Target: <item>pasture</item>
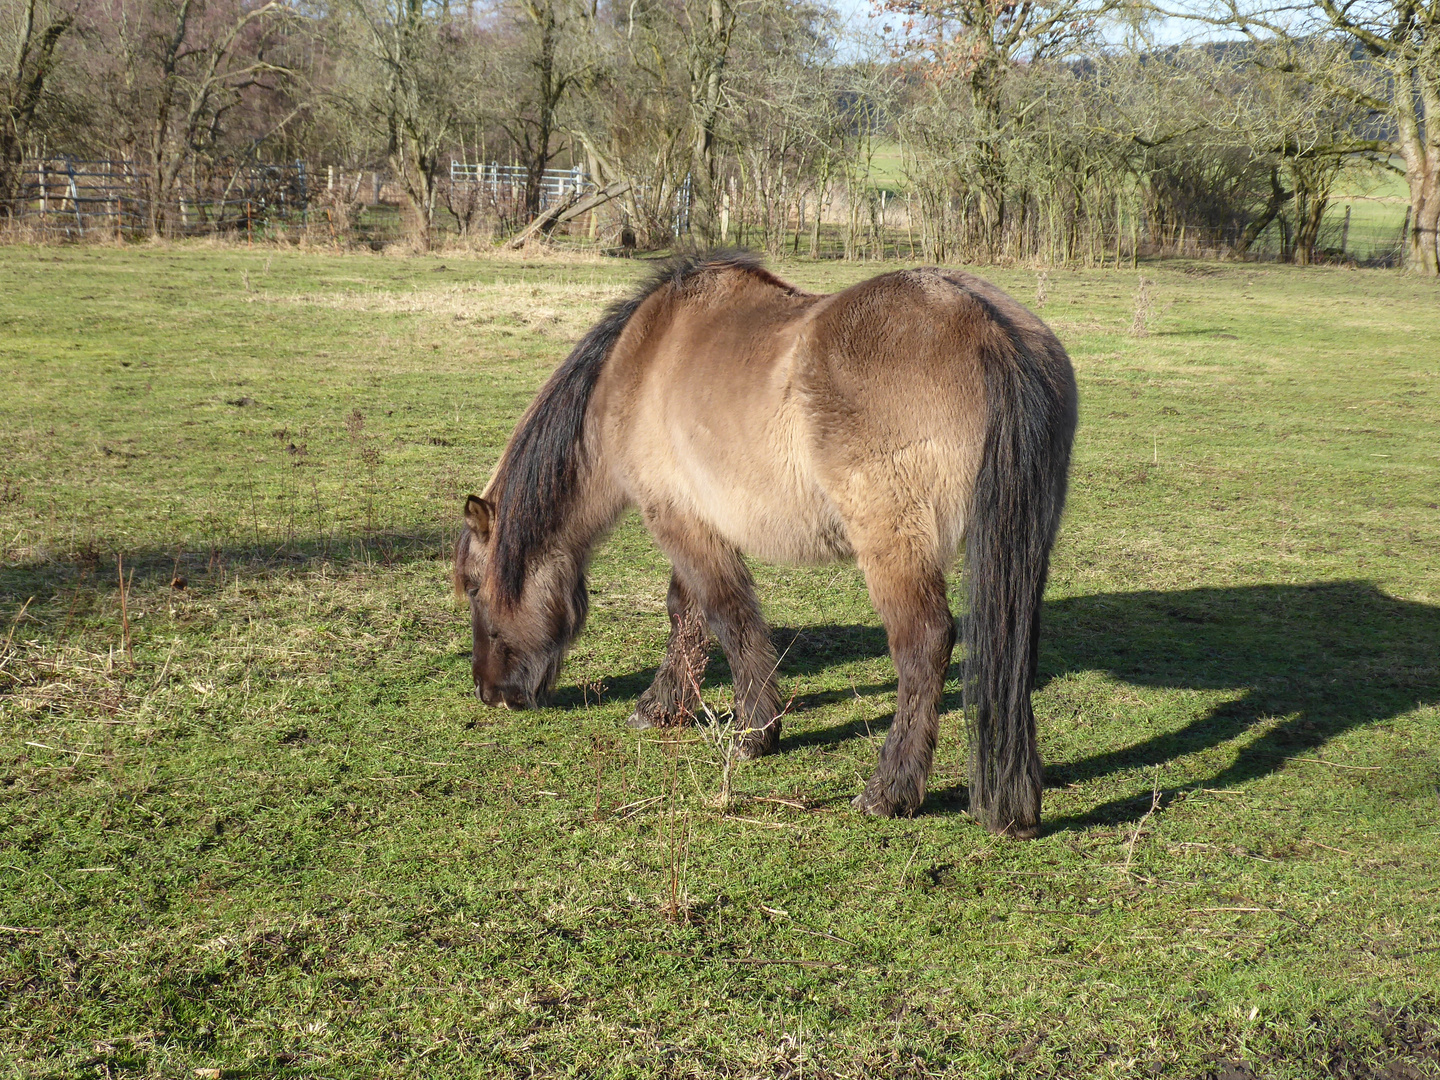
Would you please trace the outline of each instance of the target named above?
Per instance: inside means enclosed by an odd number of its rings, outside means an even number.
[[[487,709],[470,696],[468,619],[449,591],[448,559],[465,493],[480,490],[520,410],[574,340],[641,270],[626,261],[380,257],[183,246],[3,249],[0,270],[0,1077],[863,1077],[1414,1077],[1440,1075],[1440,313],[1435,286],[1386,271],[1176,262],[1120,271],[980,270],[1052,324],[1075,360],[1082,400],[1071,491],[1046,601],[1036,707],[1048,777],[1041,839],[997,840],[964,817],[965,741],[954,674],[928,803],[913,820],[873,820],[850,811],[894,710],[895,669],[853,568],[754,568],[779,651],[787,717],[779,755],[727,768],[720,749],[730,689],[722,660],[704,688],[713,726],[636,734],[622,725],[664,651],[667,566],[633,516],[601,548],[591,571],[591,620],[562,673],[554,706],[532,714]],[[799,263],[775,267],[805,287],[834,289],[885,266]]]

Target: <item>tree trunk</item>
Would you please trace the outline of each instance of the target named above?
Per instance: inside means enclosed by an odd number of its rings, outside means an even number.
[[[1285,201],[1292,194],[1284,190],[1279,180],[1278,168],[1272,168],[1270,180],[1272,193],[1265,209],[1259,216],[1247,225],[1235,248],[1236,254],[1244,255],[1253,243],[1268,226],[1279,215]]]
[[[526,160],[525,218],[533,221],[542,211],[544,174],[552,156],[551,145],[555,134],[558,108],[564,89],[557,78],[558,25],[553,5],[530,5],[530,16],[540,33],[540,50],[535,62],[537,81],[537,114],[532,136],[525,142]]]
[[[1420,69],[1420,87],[1417,95],[1407,56],[1392,68],[1396,75],[1397,122],[1401,156],[1404,161],[1410,200],[1409,231],[1404,240],[1404,265],[1411,271],[1432,277],[1440,275],[1440,254],[1437,250],[1437,226],[1440,222],[1440,131],[1436,130],[1440,115],[1440,73],[1429,72],[1434,78],[1427,78],[1426,70]]]
[[[820,252],[822,217],[826,202],[826,196],[830,180],[831,168],[830,158],[827,154],[822,163],[820,175],[814,189],[815,204],[809,253],[812,258],[818,258]]]
[[[1316,249],[1323,216],[1328,200],[1318,195],[1313,194],[1305,201],[1303,214],[1297,213],[1295,253],[1294,262],[1298,265],[1313,265],[1316,259]]]
[[[56,50],[60,39],[73,23],[73,16],[68,14],[62,16],[36,35],[34,23],[36,0],[28,0],[24,12],[12,68],[4,73],[4,83],[0,85],[0,155],[0,212],[18,216],[23,180],[24,147],[42,98],[46,80],[54,67]]]
[[[1295,201],[1295,241],[1293,261],[1297,265],[1311,265],[1315,262],[1317,245],[1324,212],[1328,203],[1327,192],[1313,188],[1297,176]]]
[[[974,117],[981,128],[976,137],[977,170],[981,237],[985,258],[994,260],[1003,248],[1006,210],[1005,195],[1005,166],[1001,140],[1004,112],[1001,98],[1004,66],[1002,58],[993,51],[975,64],[971,74],[969,87]],[[990,45],[992,31],[988,28],[978,36],[979,49]]]
[[[1410,226],[1405,241],[1405,266],[1412,271],[1431,277],[1440,276],[1440,253],[1437,249],[1437,231],[1440,227],[1440,145],[1426,148],[1425,154],[1418,156],[1414,166],[1407,160],[1407,180],[1410,196]]]
[[[690,52],[690,107],[692,134],[691,159],[691,227],[708,247],[719,240],[719,188],[717,184],[715,152],[716,130],[721,109],[722,77],[735,20],[735,16],[727,0],[708,0],[703,28],[693,30]]]
[[[421,251],[429,251],[432,245],[434,208],[436,195],[435,180],[435,161],[412,143],[399,152],[392,152],[388,159],[394,173],[399,179],[409,207],[415,219],[415,232],[413,239]]]

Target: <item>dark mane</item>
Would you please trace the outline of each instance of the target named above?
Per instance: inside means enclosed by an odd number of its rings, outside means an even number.
[[[517,604],[523,591],[529,560],[559,530],[573,502],[580,475],[583,433],[588,404],[606,358],[631,317],[646,299],[665,285],[679,291],[701,273],[725,269],[749,270],[789,289],[786,284],[764,269],[759,258],[747,252],[726,250],[685,254],[664,261],[630,297],[612,304],[540,390],[504,454],[489,491],[496,510],[496,546],[491,568],[500,602]]]

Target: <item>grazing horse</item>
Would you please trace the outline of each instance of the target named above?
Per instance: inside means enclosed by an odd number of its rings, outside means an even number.
[[[631,297],[612,306],[544,385],[517,426],[482,497],[469,496],[454,556],[454,583],[472,607],[474,692],[488,705],[531,708],[553,687],[564,653],[583,627],[588,605],[585,575],[592,548],[627,506],[635,506],[673,567],[667,602],[671,628],[666,657],[629,721],[636,728],[684,722],[694,708],[713,630],[733,670],[740,754],[751,758],[777,749],[780,728],[777,657],[742,554],[781,564],[855,560],[885,628],[898,677],[898,707],[874,772],[853,805],[876,815],[912,815],[923,803],[939,725],[939,704],[957,631],[947,603],[946,571],[964,545],[969,589],[963,680],[970,725],[970,811],[992,831],[1021,838],[1038,833],[1042,778],[1031,706],[1042,594],[1064,499],[1078,404],[1073,370],[1062,345],[1038,318],[996,288],[964,272],[930,268],[891,272],[830,295],[813,295],[783,281],[744,253],[718,252],[673,259]]]

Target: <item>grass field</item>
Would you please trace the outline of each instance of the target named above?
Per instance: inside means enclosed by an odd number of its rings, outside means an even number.
[[[1198,264],[1144,265],[1148,335],[1135,337],[1135,273],[994,270],[993,279],[1042,311],[1073,353],[1083,396],[1072,492],[1046,605],[1037,707],[1047,768],[1046,833],[1029,844],[992,839],[963,816],[964,724],[948,716],[926,810],[913,820],[873,821],[849,811],[894,709],[895,676],[861,582],[852,568],[757,569],[791,704],[779,755],[735,769],[728,804],[713,730],[635,735],[622,725],[663,651],[666,564],[632,517],[597,555],[590,625],[563,671],[555,707],[528,715],[488,710],[469,695],[469,623],[448,592],[446,556],[465,493],[480,489],[520,409],[577,335],[641,270],[631,263],[326,256],[256,248],[0,248],[0,1077],[1124,1077],[1405,1078],[1440,1075],[1440,306],[1434,285],[1389,272]],[[806,286],[833,289],[878,268],[803,262],[780,268]],[[730,692],[722,663],[705,691],[721,715]]]

